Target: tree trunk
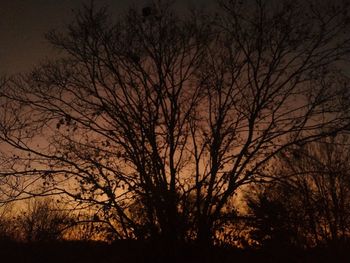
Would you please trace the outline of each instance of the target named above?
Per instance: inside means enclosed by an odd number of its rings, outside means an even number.
[[[213,241],[212,230],[212,225],[209,219],[207,218],[202,218],[199,223],[197,237],[197,241],[198,245],[205,247],[211,246]]]

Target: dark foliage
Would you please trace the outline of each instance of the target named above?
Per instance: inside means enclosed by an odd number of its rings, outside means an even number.
[[[254,219],[250,222],[253,228],[252,235],[262,246],[281,247],[294,245],[303,248],[321,246],[340,248],[349,241],[350,235],[350,200],[349,147],[349,135],[338,135],[340,136],[327,138],[303,146],[286,150],[275,162],[275,169],[270,172],[275,173],[274,180],[264,184],[256,185],[256,195],[252,191],[247,199],[250,212]]]

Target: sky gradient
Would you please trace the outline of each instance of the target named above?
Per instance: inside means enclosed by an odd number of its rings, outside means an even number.
[[[0,74],[9,74],[22,72],[28,70],[46,57],[51,55],[53,51],[47,43],[44,37],[45,33],[52,29],[63,27],[73,19],[74,15],[73,10],[77,10],[84,3],[89,3],[89,0],[0,0]],[[124,10],[131,4],[145,6],[151,0],[96,0],[95,3],[101,6],[108,5],[111,13],[117,15]],[[203,7],[209,5],[214,0],[199,0],[195,1],[177,0],[177,4],[183,7],[195,3]]]

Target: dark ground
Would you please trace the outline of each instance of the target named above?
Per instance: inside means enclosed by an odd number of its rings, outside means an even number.
[[[304,251],[288,249],[276,249],[272,251],[227,249],[221,248],[202,248],[194,246],[176,246],[171,249],[161,244],[140,243],[133,241],[120,241],[109,245],[104,243],[92,242],[66,242],[42,243],[29,243],[31,244],[8,242],[2,242],[0,245],[0,262],[27,263],[88,263],[92,262],[105,263],[114,263],[121,262],[125,263],[142,262],[150,262],[154,263],[161,262],[198,262],[205,263],[214,262],[226,263],[230,262],[238,263],[242,262],[247,263],[251,262],[266,263],[302,262],[309,263],[330,263],[337,262],[346,263],[350,262],[350,250],[334,251],[323,249],[316,249],[308,251]]]

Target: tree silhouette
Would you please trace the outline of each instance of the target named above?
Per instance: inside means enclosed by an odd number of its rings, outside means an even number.
[[[0,211],[0,242],[6,242],[15,240],[19,238],[18,232],[15,225],[12,220],[13,214],[13,204],[6,204],[1,206]]]
[[[10,198],[20,198],[29,195],[63,194],[76,201],[80,208],[95,209],[94,220],[108,224],[118,238],[161,238],[168,241],[183,241],[195,239],[202,244],[210,243],[216,231],[231,219],[234,211],[231,205],[234,195],[240,187],[258,179],[271,159],[288,147],[317,139],[349,127],[347,85],[336,63],[348,55],[349,47],[347,6],[305,4],[300,1],[284,1],[278,4],[271,1],[220,1],[218,16],[195,12],[179,17],[168,3],[157,2],[142,10],[132,9],[123,17],[116,21],[103,9],[87,6],[77,13],[75,21],[62,32],[53,31],[46,37],[56,49],[61,51],[61,58],[40,65],[30,74],[16,77],[1,93],[1,120],[0,139],[8,144],[15,154],[8,156],[1,173],[2,177],[19,179],[8,186]],[[13,195],[13,190],[21,190],[19,194]]]
[[[278,167],[275,171],[278,175],[274,183],[261,187],[256,198],[248,197],[250,210],[256,219],[253,224],[256,229],[255,233],[259,235],[257,239],[261,241],[268,236],[268,239],[281,244],[281,240],[273,236],[284,231],[284,238],[288,239],[288,243],[303,247],[318,246],[339,247],[349,240],[350,208],[348,204],[350,200],[349,189],[349,139],[347,135],[340,135],[336,137],[324,138],[320,141],[311,143],[302,147],[294,147],[283,153],[280,157]]]
[[[255,219],[250,225],[254,228],[251,232],[251,238],[259,243],[259,245],[265,248],[281,249],[282,248],[290,247],[296,243],[294,229],[291,224],[290,214],[285,204],[278,199],[274,199],[266,193],[259,193],[256,199],[249,199],[248,206]]]
[[[31,242],[53,241],[62,239],[65,230],[67,230],[70,226],[74,225],[72,216],[70,216],[68,212],[63,210],[62,208],[56,205],[53,200],[47,199],[41,200],[35,199],[29,201],[26,207],[17,217],[17,222],[13,222],[18,224],[17,230],[22,237],[24,241]]]

